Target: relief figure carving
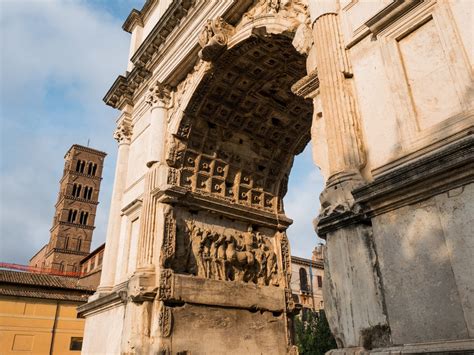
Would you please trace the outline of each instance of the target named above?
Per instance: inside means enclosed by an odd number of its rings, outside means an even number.
[[[259,285],[279,285],[277,256],[270,238],[254,232],[250,226],[247,231],[241,234],[212,232],[192,224],[187,230],[189,235],[189,245],[185,271],[199,277],[227,281],[252,282]]]

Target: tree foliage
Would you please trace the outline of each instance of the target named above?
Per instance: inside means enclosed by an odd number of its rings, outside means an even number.
[[[302,315],[302,317],[296,317],[294,322],[295,326],[295,331],[296,343],[299,349],[300,355],[322,355],[329,350],[337,348],[336,341],[331,333],[327,319],[323,310],[317,313],[307,310]]]

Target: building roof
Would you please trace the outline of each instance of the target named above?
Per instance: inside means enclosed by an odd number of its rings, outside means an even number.
[[[93,148],[84,146],[77,144],[73,144],[66,153],[65,156],[66,157],[71,150],[75,149],[88,152],[102,156],[104,156],[104,157],[108,154],[104,152]]]
[[[295,256],[291,256],[291,259],[292,263],[298,264],[300,265],[309,266],[317,268],[324,269],[324,262],[321,260],[313,260]]]
[[[81,265],[88,261],[89,259],[93,257],[97,254],[98,254],[103,250],[105,249],[105,243],[101,244],[101,245],[91,252],[80,261],[80,263]]]
[[[78,285],[78,278],[54,275],[6,270],[0,270],[0,295],[8,296],[25,297],[48,299],[73,301],[78,302],[86,302],[88,297],[94,293],[94,289],[89,287]]]

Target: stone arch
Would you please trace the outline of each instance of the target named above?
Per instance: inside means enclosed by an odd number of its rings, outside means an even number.
[[[298,51],[294,43],[299,24],[295,19],[280,19],[272,14],[267,14],[231,28],[220,19],[209,22],[210,30],[223,29],[223,33],[212,32],[202,44],[201,61],[178,88],[174,96],[175,107],[169,118],[166,157],[167,190],[162,200],[167,206],[163,208],[164,231],[160,254],[160,283],[173,278],[172,284],[186,284],[188,288],[198,287],[206,293],[221,282],[222,295],[203,300],[191,295],[177,295],[181,290],[161,294],[161,311],[173,314],[173,329],[165,331],[166,336],[179,337],[179,330],[184,324],[181,311],[169,310],[177,301],[184,303],[188,311],[199,313],[198,317],[212,317],[214,307],[221,307],[225,296],[226,307],[235,311],[242,320],[228,327],[236,334],[241,331],[237,323],[249,330],[253,322],[275,322],[279,330],[263,327],[248,337],[255,340],[267,337],[272,338],[272,344],[250,344],[250,350],[264,353],[277,350],[284,354],[292,349],[291,318],[297,307],[290,291],[290,251],[285,231],[292,221],[285,215],[282,201],[287,189],[288,177],[295,155],[299,154],[310,141],[313,112],[312,102],[294,94],[291,90],[292,85],[306,75],[306,56]],[[185,344],[190,349],[204,349],[204,345],[191,338]],[[248,300],[240,296],[231,297],[243,289],[248,295]],[[248,310],[261,312],[247,320]],[[225,336],[219,337],[219,347],[225,348]],[[203,301],[208,308],[192,308]]]

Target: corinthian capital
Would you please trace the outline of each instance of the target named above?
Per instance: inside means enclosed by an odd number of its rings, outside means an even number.
[[[123,119],[119,121],[119,122],[114,133],[114,139],[116,139],[119,144],[123,143],[127,143],[129,144],[131,139],[132,133],[132,125],[130,120],[128,119]]]
[[[171,103],[171,88],[169,85],[165,85],[157,81],[154,85],[150,86],[148,93],[146,97],[146,103],[153,107],[169,107]]]

